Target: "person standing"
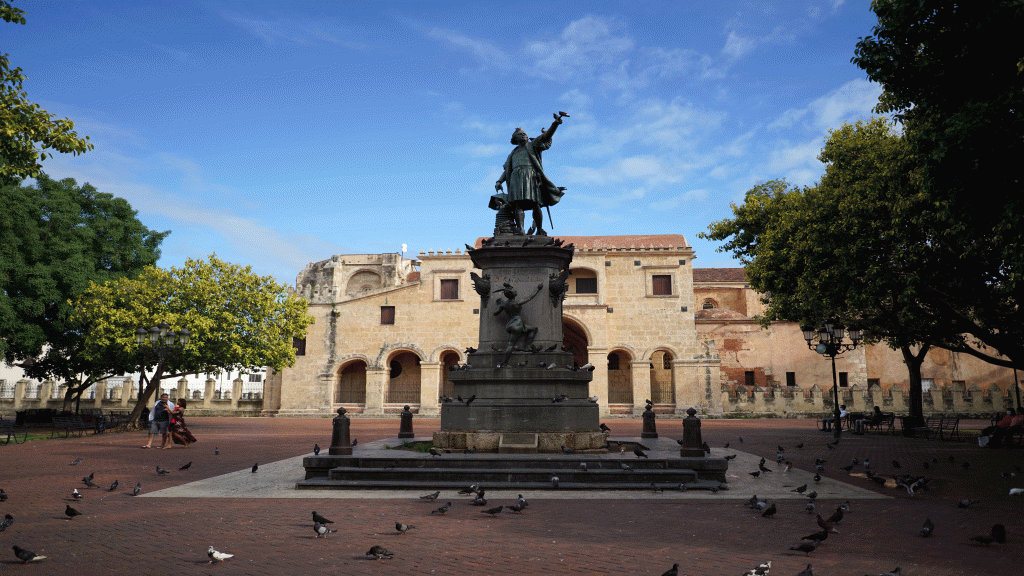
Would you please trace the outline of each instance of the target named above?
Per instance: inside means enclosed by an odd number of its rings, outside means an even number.
[[[150,427],[147,444],[141,448],[147,449],[151,447],[154,435],[161,434],[162,440],[161,448],[165,448],[169,439],[169,434],[168,429],[170,417],[170,410],[168,405],[169,395],[164,392],[155,404],[150,413],[149,421]]]
[[[169,430],[173,443],[177,444],[181,444],[186,447],[195,442],[196,438],[192,434],[185,423],[184,418],[184,414],[187,407],[187,400],[184,398],[178,398],[175,406],[171,413],[171,422],[169,426]]]

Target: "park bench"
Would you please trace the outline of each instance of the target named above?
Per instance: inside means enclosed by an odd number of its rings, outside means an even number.
[[[868,429],[874,429],[880,432],[885,432],[891,434],[895,434],[894,422],[895,422],[895,413],[883,413],[883,417],[879,420],[874,422],[866,419],[864,423],[865,432]]]
[[[20,425],[11,420],[0,419],[0,445],[8,445],[12,440],[17,444],[24,443],[27,439],[27,428],[24,424]]]
[[[51,438],[55,436],[59,431],[63,430],[65,434],[65,439],[69,436],[71,432],[78,432],[79,436],[87,430],[91,429],[92,425],[83,422],[80,416],[60,416],[52,418],[53,426],[51,433]]]
[[[947,437],[951,439],[955,436],[959,440],[959,416],[948,417],[942,416],[933,416],[926,419],[925,426],[914,429],[924,434],[926,438],[930,438],[932,433],[937,433],[941,441]]]

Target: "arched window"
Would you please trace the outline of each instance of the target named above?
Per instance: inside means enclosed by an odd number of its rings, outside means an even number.
[[[717,305],[714,300],[710,299],[705,299],[702,306],[703,309],[713,309],[717,307]]]

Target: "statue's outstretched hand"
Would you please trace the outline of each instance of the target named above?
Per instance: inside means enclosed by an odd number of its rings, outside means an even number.
[[[502,186],[501,182],[496,182],[495,187],[496,192],[501,193],[503,192]]]

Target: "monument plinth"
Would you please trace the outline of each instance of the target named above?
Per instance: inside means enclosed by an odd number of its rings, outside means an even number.
[[[511,233],[497,235],[484,246],[468,251],[473,263],[482,273],[473,279],[480,298],[479,346],[468,354],[466,365],[456,367],[448,376],[455,396],[460,399],[441,405],[441,432],[434,435],[435,445],[442,448],[465,448],[468,442],[463,436],[483,431],[497,433],[537,433],[541,452],[552,449],[549,437],[559,439],[554,451],[562,445],[575,449],[596,449],[604,445],[606,437],[599,430],[599,406],[588,399],[592,371],[575,365],[573,353],[563,347],[562,305],[573,249],[554,238]]]

